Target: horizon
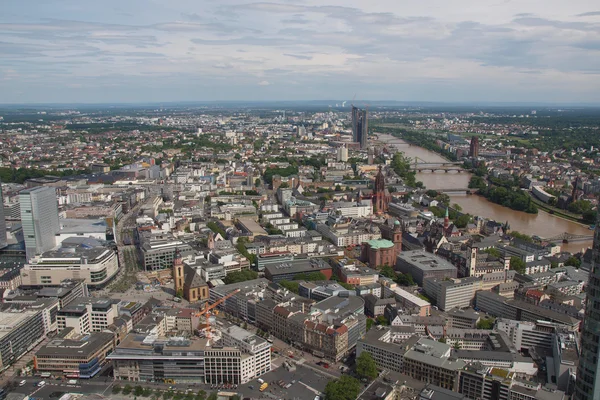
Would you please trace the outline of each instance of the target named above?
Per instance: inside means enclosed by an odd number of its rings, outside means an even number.
[[[7,0],[0,21],[2,59],[0,63],[0,104],[110,104],[191,102],[304,101],[323,98],[408,99],[399,101],[457,103],[579,104],[600,105],[600,8],[585,0],[530,0],[519,2],[488,0],[463,0],[422,3],[382,0],[370,5],[357,0],[274,0],[270,1],[236,0],[203,1],[177,0],[167,3],[145,1],[85,3],[73,1]]]

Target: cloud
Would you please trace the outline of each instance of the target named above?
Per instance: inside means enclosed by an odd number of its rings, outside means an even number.
[[[163,94],[173,100],[186,99],[194,93],[232,99],[249,97],[257,85],[270,86],[269,93],[285,98],[348,98],[355,92],[362,93],[361,97],[419,100],[486,99],[490,100],[533,99],[546,100],[550,97],[600,102],[600,21],[590,18],[600,14],[574,2],[548,0],[542,8],[520,2],[479,1],[476,5],[466,0],[430,7],[418,2],[407,2],[401,6],[396,0],[378,0],[374,6],[355,0],[210,0],[198,4],[188,1],[166,5],[159,2],[105,0],[102,5],[76,8],[56,0],[32,9],[15,0],[10,1],[12,16],[0,16],[0,70],[15,70],[20,74],[0,83],[0,101],[72,101],[62,97],[76,93],[77,99],[110,101],[102,95],[144,100]],[[65,93],[59,89],[68,85],[81,85],[78,90]],[[98,89],[109,85],[116,87],[115,92],[105,93]],[[147,91],[148,81],[156,93]],[[22,97],[11,98],[18,89]]]
[[[295,54],[291,54],[287,53],[283,55],[302,60],[310,60],[314,57],[310,56],[302,55]]]
[[[598,16],[600,16],[600,11],[593,11],[591,12],[587,12],[575,15],[578,17]]]

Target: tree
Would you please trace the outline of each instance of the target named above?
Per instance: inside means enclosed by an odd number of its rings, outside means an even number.
[[[140,385],[136,385],[138,386],[135,386],[133,392],[135,397],[136,396],[142,396],[144,390],[143,389]]]
[[[357,399],[360,392],[361,387],[360,383],[357,379],[352,377],[348,375],[342,375],[339,379],[335,380],[330,380],[327,384],[324,392],[325,396],[325,400],[353,400]]]
[[[510,269],[515,271],[520,274],[524,274],[526,270],[526,263],[520,258],[516,256],[512,256],[510,260]]]
[[[205,400],[206,398],[206,392],[203,390],[199,390],[195,398],[195,400]]]
[[[284,280],[279,282],[279,285],[283,287],[291,292],[298,294],[299,292],[299,282],[297,281],[290,281]]]
[[[256,279],[258,278],[258,273],[254,271],[250,270],[244,270],[232,272],[226,275],[224,279],[225,284],[228,284],[241,282]]]
[[[398,272],[396,281],[399,285],[404,286],[414,286],[415,284],[413,277],[409,274],[399,273]]]
[[[471,217],[467,214],[463,214],[454,220],[454,223],[457,228],[465,228],[470,221],[471,221]]]
[[[389,325],[389,323],[386,317],[382,315],[376,317],[376,321],[378,325],[385,325],[383,326]]]
[[[424,193],[429,197],[434,198],[438,196],[438,192],[434,190],[428,190]]]
[[[494,325],[494,321],[495,322],[493,318],[489,318],[491,319],[481,319],[477,324],[477,329],[482,329],[489,330],[493,329]]]
[[[392,279],[396,279],[397,276],[396,273],[392,267],[388,265],[384,265],[386,266],[382,266],[378,267],[379,271],[379,274],[385,277]]]
[[[255,186],[258,187],[261,185],[261,181],[260,178],[256,178],[254,182]]]
[[[119,394],[121,391],[121,386],[117,384],[112,387],[112,393],[115,394]]]
[[[462,211],[462,207],[459,204],[455,203],[452,206],[452,207],[455,211],[460,212]]]
[[[218,400],[218,394],[215,392],[213,392],[208,396],[207,400]]]
[[[442,343],[446,343],[447,341],[448,340],[444,337],[441,337],[438,341]]]
[[[369,318],[367,318],[366,323],[366,330],[369,331],[375,323],[375,321],[373,319]]]
[[[181,288],[179,288],[176,293],[176,297],[181,298],[183,298],[184,292],[183,294],[183,289]]]
[[[285,189],[289,188],[289,184],[286,182],[282,182],[279,186],[280,189]]]
[[[574,256],[570,256],[566,261],[564,265],[567,266],[572,266],[576,268],[580,268],[581,264],[581,261],[576,257]]]
[[[485,253],[486,253],[495,258],[501,258],[501,253],[497,248],[491,247],[493,248],[490,248],[482,251]]]
[[[378,375],[377,366],[372,356],[369,352],[363,351],[356,359],[356,372],[359,377],[368,379],[373,381]]]
[[[133,388],[128,384],[123,388],[122,393],[124,395],[128,395],[132,392]]]

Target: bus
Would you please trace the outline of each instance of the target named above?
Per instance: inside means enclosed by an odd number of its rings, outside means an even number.
[[[260,387],[260,392],[264,392],[268,387],[268,383],[264,382]]]

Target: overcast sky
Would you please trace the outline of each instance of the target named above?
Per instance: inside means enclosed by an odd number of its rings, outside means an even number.
[[[268,2],[225,0],[2,0],[0,19],[0,103],[83,102],[155,102],[209,100],[268,100],[357,99],[460,102],[469,101],[600,103],[600,2],[594,0],[279,0]]]

